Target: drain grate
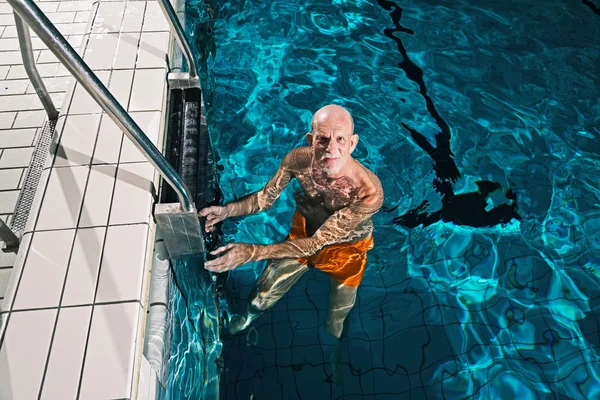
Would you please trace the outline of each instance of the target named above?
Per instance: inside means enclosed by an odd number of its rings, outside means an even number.
[[[43,127],[32,157],[25,179],[23,186],[19,195],[11,225],[11,228],[18,237],[21,237],[25,229],[35,195],[49,152],[56,126],[56,121],[46,121]]]

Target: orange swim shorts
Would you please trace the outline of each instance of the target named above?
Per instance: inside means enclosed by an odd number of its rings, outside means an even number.
[[[312,266],[326,273],[336,280],[348,286],[357,287],[360,283],[363,277],[367,263],[367,259],[366,252],[374,246],[372,235],[368,235],[370,236],[355,243],[343,243],[327,246],[312,256],[296,259],[304,265]],[[290,239],[307,238],[306,225],[306,221],[304,216],[297,211],[292,218],[292,227],[288,237]]]

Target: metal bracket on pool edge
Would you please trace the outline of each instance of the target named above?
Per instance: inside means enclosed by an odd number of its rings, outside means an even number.
[[[170,89],[181,89],[200,88],[199,78],[197,76],[190,79],[189,73],[185,72],[174,72],[168,74],[168,81]]]
[[[204,252],[205,248],[203,234],[198,216],[195,210],[188,212],[184,212],[178,202],[171,204],[156,204],[154,213],[156,221],[157,227],[160,231],[163,238],[170,257],[172,258],[185,255],[199,254]]]

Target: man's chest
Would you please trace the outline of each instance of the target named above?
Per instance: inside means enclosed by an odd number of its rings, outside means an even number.
[[[323,208],[331,212],[334,212],[347,206],[357,198],[358,188],[348,180],[342,178],[337,180],[328,182],[315,179],[310,174],[298,174],[297,179],[302,189],[302,195],[305,201],[315,207]]]

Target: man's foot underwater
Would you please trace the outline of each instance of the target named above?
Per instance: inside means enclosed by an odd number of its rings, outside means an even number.
[[[333,381],[334,385],[338,388],[342,388],[343,384],[343,373],[342,369],[343,365],[342,360],[342,345],[349,333],[350,327],[350,319],[346,318],[343,323],[342,331],[340,336],[337,340],[334,348],[330,356],[330,361],[332,365],[332,369]]]
[[[338,339],[336,344],[331,354],[330,359],[332,366],[333,382],[336,387],[342,387],[343,383],[342,362],[342,345],[341,340]]]
[[[249,306],[249,308],[244,315],[234,314],[225,319],[224,323],[224,327],[227,333],[231,335],[234,335],[242,331],[251,325],[252,322],[258,318],[261,314],[259,310],[254,311],[253,307]]]
[[[249,326],[248,319],[241,315],[235,314],[230,317],[225,326],[227,331],[230,335],[234,335],[240,332]]]

